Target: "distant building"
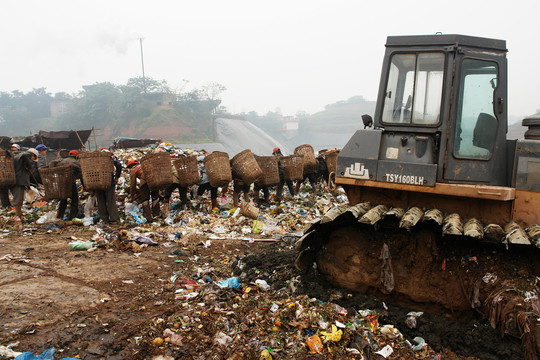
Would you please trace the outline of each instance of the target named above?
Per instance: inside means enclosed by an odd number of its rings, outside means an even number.
[[[283,117],[282,118],[282,125],[281,130],[280,128],[282,134],[286,139],[290,139],[298,135],[299,124],[299,120],[296,118],[292,116],[285,116]]]

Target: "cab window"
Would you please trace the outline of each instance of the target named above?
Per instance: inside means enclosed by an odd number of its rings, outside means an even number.
[[[474,59],[464,59],[461,68],[459,102],[456,123],[455,139],[453,153],[457,158],[489,159],[492,154],[497,132],[498,122],[494,112],[494,94],[498,81],[498,68],[496,62]]]
[[[435,125],[440,122],[440,111],[442,99],[443,81],[445,56],[442,52],[432,53],[396,54],[392,56],[389,72],[382,117],[382,123],[402,124]]]

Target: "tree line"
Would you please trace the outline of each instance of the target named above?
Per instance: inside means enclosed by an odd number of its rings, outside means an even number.
[[[216,83],[210,83],[197,90],[174,92],[164,80],[160,81],[150,78],[137,77],[131,79],[124,85],[116,85],[109,82],[105,82],[84,86],[82,90],[74,95],[63,92],[52,94],[47,92],[46,88],[36,88],[26,93],[16,90],[9,92],[0,92],[0,134],[6,136],[24,136],[42,130],[61,130],[99,128],[111,126],[120,130],[134,123],[148,122],[154,110],[160,105],[168,105],[174,109],[175,116],[185,119],[188,123],[210,118],[211,113],[220,105],[220,96],[226,89],[223,85]],[[63,109],[55,116],[51,112],[51,107],[54,103],[63,105]]]

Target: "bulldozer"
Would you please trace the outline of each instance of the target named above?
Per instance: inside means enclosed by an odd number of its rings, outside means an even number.
[[[523,338],[525,324],[534,329],[525,336],[536,345],[534,328],[538,313],[538,288],[540,233],[540,115],[529,116],[522,123],[529,127],[524,140],[507,139],[507,48],[504,40],[461,35],[388,36],[374,116],[362,115],[364,128],[356,131],[338,155],[334,182],[347,193],[348,204],[336,206],[308,225],[300,241],[296,267],[306,269],[313,265],[334,285],[355,291],[371,291],[392,297],[407,304],[429,304],[454,314],[474,310],[480,312],[505,333],[517,332]],[[515,303],[529,304],[521,308],[513,307],[506,313],[500,309]],[[534,354],[535,345],[529,347],[529,354]],[[522,315],[528,312],[537,316]]]

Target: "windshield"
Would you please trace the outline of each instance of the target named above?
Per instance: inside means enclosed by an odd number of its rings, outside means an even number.
[[[382,117],[382,123],[404,124],[433,125],[439,124],[442,97],[444,66],[445,56],[442,52],[435,53],[396,54],[392,58],[388,78]]]

